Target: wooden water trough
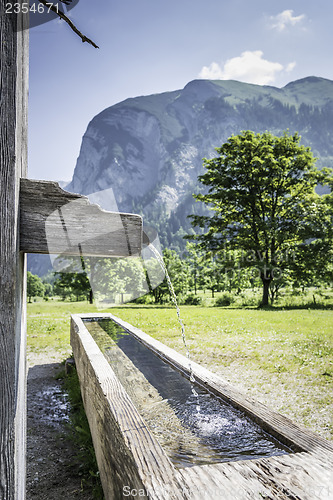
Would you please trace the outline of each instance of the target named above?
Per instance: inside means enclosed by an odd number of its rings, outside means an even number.
[[[163,359],[188,376],[190,372],[188,359],[140,330],[112,315],[104,314],[73,315],[71,319],[71,341],[81,387],[82,396],[90,427],[106,500],[126,498],[177,499],[217,500],[290,499],[312,500],[319,499],[333,499],[333,445],[312,432],[301,428],[290,420],[260,403],[243,395],[215,374],[192,361],[191,365],[196,381],[252,418],[266,431],[293,450],[288,454],[256,459],[181,468],[175,468],[139,413],[95,341],[84,324],[84,320],[110,319],[114,321]]]

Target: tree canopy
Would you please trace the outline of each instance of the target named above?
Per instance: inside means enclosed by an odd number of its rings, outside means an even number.
[[[304,245],[316,241],[325,242],[325,218],[329,217],[329,205],[324,198],[316,194],[315,188],[319,183],[324,184],[332,183],[332,173],[330,169],[318,170],[315,166],[315,160],[310,149],[300,144],[300,136],[296,133],[290,136],[286,131],[282,136],[277,137],[268,132],[262,133],[244,131],[238,135],[230,137],[226,143],[216,149],[218,156],[211,159],[204,159],[205,173],[198,177],[202,184],[208,187],[208,193],[193,195],[196,199],[210,206],[213,212],[213,216],[191,216],[193,225],[205,228],[204,234],[197,236],[203,247],[217,251],[238,251],[243,267],[254,267],[263,284],[263,295],[262,304],[267,305],[269,301],[269,290],[273,280],[281,279],[284,270],[294,267],[298,256]]]
[[[43,296],[45,291],[45,287],[41,279],[36,275],[35,275],[28,271],[27,274],[27,295],[30,303],[32,298],[32,297],[41,296]]]
[[[113,301],[115,295],[121,294],[123,300],[125,294],[134,298],[138,297],[146,291],[144,270],[139,259],[133,258],[107,258],[89,257],[79,258],[66,256],[63,260],[60,259],[62,270],[55,272],[56,280],[54,284],[54,291],[65,299],[74,295],[78,301],[82,296],[86,296],[91,304],[94,299],[108,301]]]

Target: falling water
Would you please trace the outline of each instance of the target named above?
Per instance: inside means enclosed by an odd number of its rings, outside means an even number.
[[[170,292],[171,298],[176,308],[178,321],[180,325],[181,329],[181,334],[184,346],[186,350],[186,356],[189,362],[190,380],[193,384],[196,381],[194,375],[191,363],[191,358],[190,351],[187,344],[185,332],[185,327],[180,315],[180,311],[177,300],[177,297],[164,261],[161,255],[151,242],[148,247],[154,254],[166,276],[168,287]],[[192,394],[197,397],[197,411],[200,412],[199,396],[195,389],[192,384]]]

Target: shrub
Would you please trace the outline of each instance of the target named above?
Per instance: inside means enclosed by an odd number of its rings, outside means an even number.
[[[201,297],[198,296],[194,294],[191,294],[187,295],[184,301],[184,304],[187,305],[202,305],[202,301]]]
[[[225,292],[216,300],[214,305],[218,307],[230,306],[231,304],[235,302],[235,297],[231,294],[227,292]]]
[[[261,299],[261,295],[262,294],[247,290],[241,293],[239,297],[240,301],[239,303],[242,307],[246,307],[259,306],[259,304]]]
[[[149,293],[136,298],[130,301],[132,303],[144,305],[153,303],[153,300]]]
[[[259,306],[260,302],[260,300],[257,296],[253,296],[251,297],[246,297],[242,298],[241,305],[244,307]]]

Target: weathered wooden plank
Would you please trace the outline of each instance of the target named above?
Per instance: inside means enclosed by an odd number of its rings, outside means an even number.
[[[173,466],[159,444],[152,435],[108,363],[89,333],[78,315],[73,315],[71,325],[71,342],[78,372],[84,404],[91,431],[105,496],[108,499],[123,498],[129,490],[134,489],[146,494],[151,498],[163,500],[176,499],[180,500],[188,498],[180,474]]]
[[[248,462],[247,467],[256,473],[261,482],[271,482],[276,490],[281,491],[288,492],[289,498],[293,495],[297,498],[301,498],[305,500],[313,500],[317,498],[325,499],[329,499],[333,497],[333,473],[331,467],[310,453],[305,452],[295,454],[266,458]]]
[[[25,176],[27,171],[27,114],[28,60],[28,30],[22,31],[20,24],[22,20],[20,15],[4,14],[5,0],[0,1],[0,81],[1,95],[0,118],[0,498],[5,500],[24,499],[25,493],[26,375],[25,344],[25,295],[24,291],[25,273],[25,257],[19,254],[18,235],[19,178]]]
[[[317,499],[328,500],[333,499],[332,474],[331,469],[307,452],[250,460],[200,466],[185,469],[181,469],[181,473],[193,494],[193,498],[202,500],[210,498],[240,500],[258,498],[293,500],[313,500]]]
[[[191,493],[193,500],[209,500],[213,499],[220,500],[250,500],[263,498],[273,500],[282,499],[286,500],[288,497],[275,496],[272,492],[269,484],[263,486],[254,473],[241,474],[233,467],[219,467],[207,465],[205,466],[197,466],[181,470],[183,477],[186,481]]]
[[[189,363],[191,365],[196,381],[234,406],[242,410],[254,420],[262,426],[265,430],[295,451],[307,451],[324,455],[331,461],[333,457],[333,444],[317,435],[313,432],[299,426],[286,417],[272,410],[261,403],[251,398],[245,396],[225,381],[220,377],[187,358],[148,335],[146,333],[109,313],[102,316],[109,317],[124,328],[130,332],[143,343],[149,346],[157,355],[166,360],[189,377],[190,373]],[[91,317],[94,315],[86,315]]]
[[[139,255],[141,250],[142,240],[142,219],[139,215],[104,211],[97,205],[91,205],[87,197],[64,191],[56,182],[38,181],[22,178],[20,190],[20,250],[28,253],[57,254],[83,256],[88,255],[106,257],[123,257]]]

